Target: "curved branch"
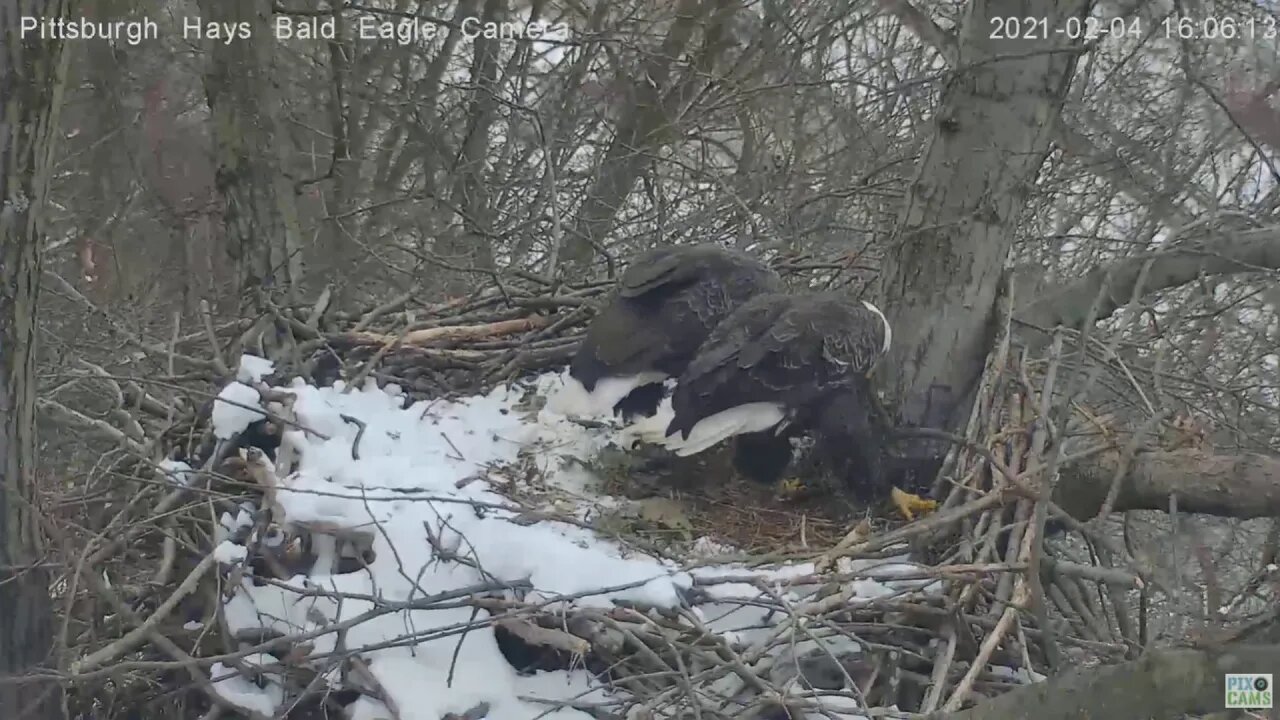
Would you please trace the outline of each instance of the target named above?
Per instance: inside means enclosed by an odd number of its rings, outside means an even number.
[[[1114,511],[1146,509],[1168,510],[1170,496],[1176,494],[1178,506],[1181,511],[1246,519],[1251,518],[1280,516],[1280,459],[1256,453],[1215,455],[1199,450],[1139,453],[1122,479]],[[1114,451],[1095,456],[1063,470],[1056,500],[1061,507],[1076,518],[1086,520],[1094,516],[1102,506],[1120,461],[1119,453]]]
[[[1212,240],[1159,253],[1127,258],[1106,266],[1095,268],[1079,279],[1048,287],[1015,313],[1017,321],[1041,328],[1057,326],[1076,327],[1085,320],[1094,299],[1105,285],[1107,292],[1098,315],[1099,319],[1107,317],[1130,299],[1145,262],[1153,262],[1146,280],[1144,292],[1148,293],[1185,284],[1194,280],[1202,274],[1216,275],[1280,269],[1280,225],[1265,228],[1224,234]]]

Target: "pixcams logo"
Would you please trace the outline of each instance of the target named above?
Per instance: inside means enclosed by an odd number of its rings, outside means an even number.
[[[1225,674],[1225,709],[1269,709],[1273,707],[1273,695],[1272,674]]]

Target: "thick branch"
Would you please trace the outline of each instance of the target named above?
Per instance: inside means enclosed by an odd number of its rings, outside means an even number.
[[[1280,516],[1280,459],[1256,453],[1213,455],[1200,450],[1189,449],[1169,452],[1151,452],[1138,454],[1122,480],[1114,511],[1145,509],[1162,510],[1169,508],[1169,496],[1176,494],[1179,509],[1186,512],[1243,518]],[[1064,470],[1058,490],[1058,504],[1078,519],[1092,518],[1101,507],[1120,461],[1118,452],[1109,452],[1091,458]]]
[[[215,185],[225,206],[224,223],[232,256],[238,264],[241,289],[268,285],[292,294],[303,277],[303,252],[296,194],[285,169],[286,125],[279,78],[275,74],[275,43],[271,38],[272,6],[250,0],[201,0],[200,7],[205,19],[225,23],[247,23],[252,36],[234,43],[216,42],[210,45],[204,77],[216,165]],[[244,294],[241,301],[253,303],[243,315],[257,315],[259,309],[252,295]]]
[[[938,720],[1018,720],[1034,717],[1038,720],[1117,720],[1178,718],[1186,714],[1200,714],[1223,710],[1224,674],[1266,672],[1280,666],[1280,645],[1239,645],[1212,649],[1170,649],[1153,651],[1138,660],[1120,665],[1087,669],[1017,689],[961,712],[929,716]]]
[[[539,329],[549,324],[550,320],[549,316],[534,316],[482,324],[435,327],[412,331],[399,338],[401,345],[422,345],[433,342],[479,340]],[[397,336],[363,332],[344,333],[344,338],[351,341],[373,343],[391,343],[397,340]]]
[[[1104,319],[1129,300],[1145,262],[1153,261],[1144,286],[1148,293],[1185,284],[1204,274],[1209,275],[1280,269],[1280,225],[1260,229],[1224,234],[1205,242],[1152,255],[1143,255],[1124,259],[1104,267],[1095,268],[1079,279],[1049,287],[1016,312],[1018,320],[1040,327],[1066,326],[1075,328],[1086,318],[1092,302],[1105,285],[1107,292],[1097,316]]]

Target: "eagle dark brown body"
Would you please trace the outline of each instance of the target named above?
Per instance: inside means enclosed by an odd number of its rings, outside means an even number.
[[[781,403],[787,406],[789,418],[807,420],[823,398],[838,390],[849,391],[867,386],[867,374],[887,348],[890,334],[882,313],[868,304],[837,293],[770,294],[754,297],[715,329],[681,377],[673,397],[674,417],[667,434],[680,433],[687,439],[696,423],[725,410],[755,403]]]
[[[615,379],[631,384],[628,395],[615,409],[626,412],[629,401],[637,412],[651,414],[661,398],[661,379],[680,376],[713,329],[737,308],[758,294],[776,291],[782,286],[779,275],[758,259],[741,252],[714,245],[661,247],[638,256],[623,274],[613,300],[590,324],[585,340],[570,364],[570,376],[592,394],[603,379]]]
[[[871,304],[838,293],[762,294],[744,304],[712,332],[679,380],[672,397],[672,418],[666,429],[666,446],[680,455],[694,454],[736,435],[735,462],[741,472],[761,482],[779,481],[790,455],[790,437],[803,432],[816,433],[815,453],[839,476],[846,479],[851,492],[860,499],[882,498],[887,488],[884,471],[884,447],[888,430],[875,412],[868,374],[890,345],[891,331],[883,314]]]

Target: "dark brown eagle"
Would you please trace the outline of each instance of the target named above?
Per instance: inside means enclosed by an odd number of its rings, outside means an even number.
[[[636,256],[622,276],[612,301],[593,319],[570,367],[569,397],[576,396],[574,413],[603,415],[611,410],[625,418],[653,414],[663,397],[663,380],[680,376],[711,331],[734,310],[756,295],[780,289],[781,280],[777,273],[752,255],[710,244],[668,246]]]
[[[815,434],[815,454],[845,483],[854,500],[867,503],[890,496],[908,519],[914,510],[932,509],[932,503],[894,487],[890,493],[885,466],[890,428],[876,411],[868,374],[890,347],[892,331],[883,313],[872,304],[838,293],[758,294],[735,311],[712,332],[678,380],[670,402],[670,414],[662,413],[640,424],[639,436],[657,441],[681,456],[699,453],[733,436],[736,468],[746,476],[770,484],[780,479],[791,457],[790,437],[807,432]],[[670,418],[657,434],[657,424]]]

